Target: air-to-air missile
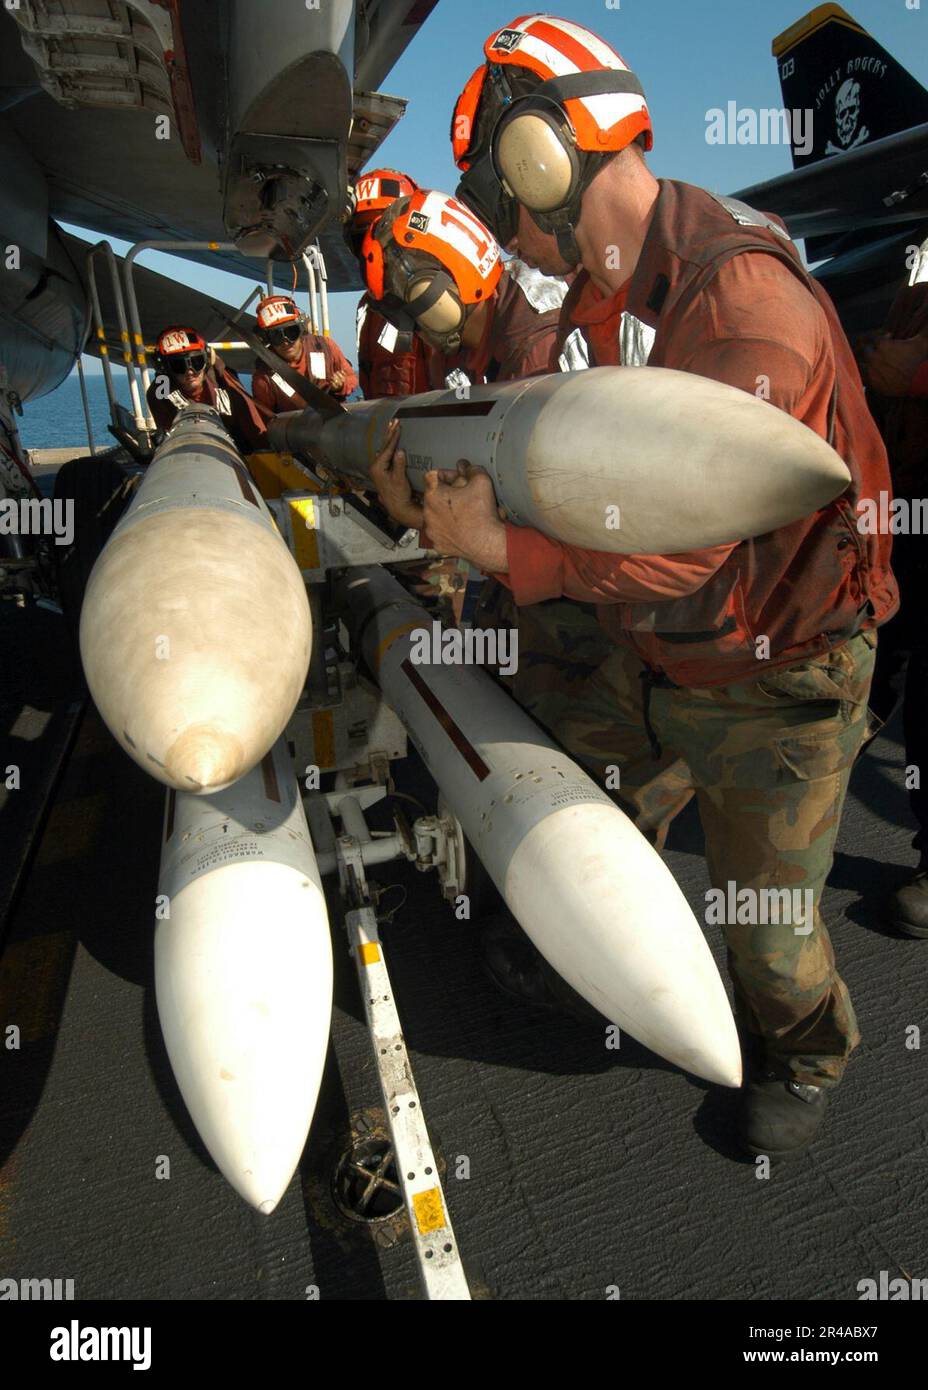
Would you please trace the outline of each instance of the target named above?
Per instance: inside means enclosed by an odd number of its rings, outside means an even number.
[[[297,788],[280,735],[300,697],[309,660],[312,627],[302,578],[229,437],[211,411],[183,411],[95,565],[81,618],[81,648],[90,690],[107,725],[132,758],[169,787],[159,893],[168,913],[156,926],[158,1009],[175,1074],[199,1132],[225,1176],[258,1210],[271,1211],[288,1184],[306,1137],[322,1072],[331,1005],[331,954],[320,882]],[[665,864],[617,805],[480,669],[415,661],[411,633],[431,627],[431,618],[380,566],[347,571],[339,590],[360,623],[363,654],[510,909],[554,969],[610,1021],[685,1070],[727,1086],[740,1084],[740,1049],[726,993],[701,928]],[[327,419],[309,411],[276,419],[270,441],[363,482],[394,414],[400,419],[412,485],[421,489],[424,472],[466,460],[487,470],[508,517],[568,543],[620,553],[674,553],[759,535],[827,505],[848,485],[849,471],[827,443],[785,413],[741,391],[684,372],[606,368],[506,384],[364,403]]]
[[[285,742],[280,739],[253,770],[226,790],[198,796],[169,789],[166,800],[155,939],[155,975],[158,1012],[172,1068],[194,1124],[221,1172],[241,1196],[263,1213],[271,1212],[288,1186],[307,1139],[326,1057],[332,1002],[332,950],[325,900],[297,783]]]
[[[258,763],[280,735],[298,701],[307,671],[311,642],[310,612],[303,579],[226,430],[212,411],[193,407],[184,410],[152,461],[125,514],[97,559],[85,593],[80,626],[80,648],[87,681],[102,718],[120,744],[145,771],[179,791],[206,792],[229,786]]]
[[[388,421],[398,418],[410,483],[421,492],[426,471],[455,468],[460,459],[486,470],[493,482],[498,502],[513,523],[535,527],[557,541],[600,551],[673,554],[759,536],[826,506],[846,488],[851,474],[836,452],[812,430],[768,402],[726,384],[670,369],[605,367],[510,382],[358,403],[329,418],[310,409],[280,416],[268,427],[272,447],[310,455],[316,462],[363,482],[386,436]]]
[[[431,618],[386,571],[377,566],[348,571],[339,592],[358,625],[365,658],[391,707],[402,720],[446,801],[518,922],[556,971],[604,1017],[668,1060],[706,1080],[737,1087],[742,1079],[739,1041],[726,993],[702,930],[668,868],[630,819],[483,671],[471,666],[418,662],[419,633],[431,631]]]

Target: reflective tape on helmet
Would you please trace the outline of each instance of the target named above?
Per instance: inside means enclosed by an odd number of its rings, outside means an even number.
[[[263,329],[268,329],[283,323],[299,321],[300,315],[298,307],[292,299],[286,296],[275,296],[262,299],[257,307],[256,319],[259,327]]]
[[[441,193],[432,191],[427,194],[419,208],[409,212],[408,224],[411,231],[433,239],[450,247],[472,265],[481,279],[487,279],[499,260],[499,248],[491,234],[462,203]],[[425,243],[422,249],[437,251]]]

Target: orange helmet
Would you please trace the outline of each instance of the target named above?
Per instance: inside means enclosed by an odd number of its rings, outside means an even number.
[[[163,357],[192,352],[206,352],[206,344],[204,340],[195,329],[184,325],[174,325],[164,328],[158,338],[156,348],[157,355]]]
[[[502,271],[498,244],[485,226],[459,201],[441,192],[422,190],[398,201],[369,229],[362,246],[361,259],[368,290],[385,316],[400,329],[415,328],[434,346],[447,353],[457,350],[467,316],[494,293]]]
[[[275,347],[284,342],[293,344],[299,341],[305,328],[305,320],[295,301],[288,295],[266,295],[259,300],[256,310],[256,334],[267,345]]]
[[[617,52],[583,25],[551,16],[536,14],[522,17],[491,35],[484,46],[486,64],[471,77],[456,105],[451,137],[455,160],[465,173],[458,192],[466,199],[488,202],[487,189],[494,177],[505,194],[525,207],[542,230],[556,234],[564,258],[575,263],[579,256],[573,233],[583,193],[606,157],[639,140],[650,150],[654,137],[642,85]]]
[[[173,325],[163,329],[158,338],[155,352],[156,362],[159,369],[173,375],[182,375],[186,370],[202,371],[208,364],[208,354],[206,342],[196,330],[186,325]]]
[[[283,295],[270,295],[260,298],[256,310],[256,320],[258,329],[267,330],[285,323],[299,322],[302,316],[296,303],[291,297]]]
[[[622,150],[643,134],[646,150],[652,147],[653,135],[649,112],[641,84],[619,54],[593,32],[572,21],[537,14],[517,19],[512,25],[499,30],[486,41],[484,49],[488,64],[521,68],[538,76],[543,87],[536,86],[532,95],[552,98],[569,120],[574,145],[580,150],[602,153]],[[498,130],[493,138],[499,142]]]
[[[359,175],[352,190],[354,203],[351,219],[351,227],[354,234],[367,230],[397,198],[408,196],[418,191],[418,186],[414,180],[403,172],[381,167]]]
[[[454,160],[464,175],[456,190],[456,196],[463,202],[491,229],[501,245],[506,246],[515,235],[518,223],[518,206],[515,199],[505,193],[489,158],[489,137],[502,108],[512,98],[508,86],[505,92],[498,91],[498,83],[492,81],[487,89],[488,67],[484,63],[472,74],[453,109],[450,135]]]

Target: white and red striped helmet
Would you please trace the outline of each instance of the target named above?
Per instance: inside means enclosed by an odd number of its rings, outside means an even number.
[[[568,92],[579,74],[603,73],[603,90],[588,95],[564,96],[560,100],[571,125],[578,149],[594,152],[620,151],[643,134],[646,150],[652,147],[653,135],[648,107],[641,86],[619,53],[590,30],[575,22],[543,14],[522,16],[490,36],[483,48],[488,63],[528,70],[555,90],[558,83]],[[607,90],[609,73],[616,74],[616,90]]]
[[[524,207],[543,231],[556,235],[563,259],[573,265],[580,259],[574,229],[579,218],[582,195],[604,161],[637,141],[650,150],[653,140],[649,109],[639,80],[616,51],[584,26],[548,15],[523,16],[491,35],[484,45],[485,65],[471,76],[454,109],[451,132],[453,153],[462,175],[457,195],[489,223],[505,245],[511,242],[518,220],[518,206]]]

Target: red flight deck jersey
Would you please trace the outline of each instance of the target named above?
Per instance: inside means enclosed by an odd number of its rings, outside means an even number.
[[[395,353],[378,342],[381,335],[388,321],[374,308],[369,296],[365,296],[359,305],[358,318],[358,355],[360,386],[365,399],[412,395],[432,390],[430,371],[430,358],[440,356],[416,335],[413,340],[412,350],[406,353]]]
[[[557,370],[553,357],[566,288],[563,282],[531,272],[519,262],[511,262],[505,267],[492,297],[480,343],[447,359],[438,355],[432,365],[433,390],[444,385],[447,371],[460,367],[474,384],[514,381]]]
[[[345,373],[345,383],[339,391],[329,392],[336,400],[344,400],[358,386],[358,379],[351,364],[333,339],[307,333],[302,340],[302,354],[299,362],[283,364],[324,388],[336,370]],[[292,390],[287,383],[262,361],[258,360],[255,365],[252,380],[253,395],[258,403],[274,414],[304,409],[309,403]]]
[[[172,387],[167,395],[161,394],[158,376],[150,383],[147,394],[147,402],[157,428],[164,431],[170,429],[179,411],[188,403],[210,405],[220,414],[238,448],[245,454],[260,449],[265,441],[265,421],[259,409],[231,369],[227,368],[218,354],[214,354],[213,362],[208,368],[199,393],[194,396],[187,396],[168,378],[168,385]]]
[[[595,366],[640,362],[694,372],[755,393],[759,377],[769,379],[769,399],[827,439],[848,465],[853,480],[843,495],[821,511],[755,539],[672,556],[612,554],[561,544],[530,528],[506,525],[509,574],[499,576],[521,606],[562,595],[599,604],[598,616],[612,639],[632,647],[645,663],[682,686],[716,686],[758,678],[757,637],[770,639],[765,669],[792,664],[843,643],[857,631],[886,621],[898,607],[898,591],[889,566],[890,536],[861,534],[857,526],[856,500],[890,489],[886,452],[866,404],[857,366],[828,295],[808,275],[782,226],[749,209],[689,185],[661,179],[659,197],[636,270],[627,285],[611,298],[600,293],[584,271],[578,275],[563,306],[561,341],[576,326],[584,333]]]

